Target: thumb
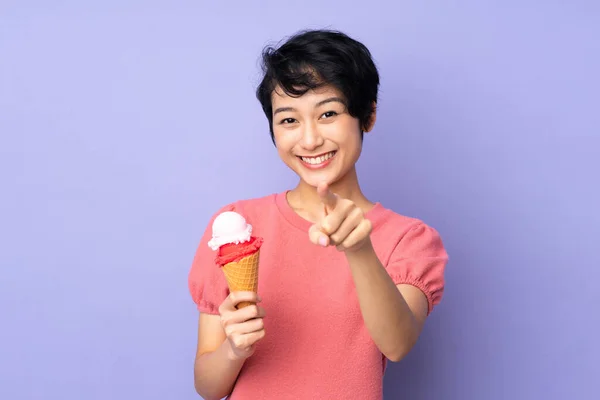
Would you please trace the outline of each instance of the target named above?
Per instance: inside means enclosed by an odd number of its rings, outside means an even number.
[[[313,224],[309,229],[309,238],[312,243],[316,245],[318,245],[324,247],[328,246],[330,243],[329,237],[320,230],[320,226],[317,222],[317,224]]]

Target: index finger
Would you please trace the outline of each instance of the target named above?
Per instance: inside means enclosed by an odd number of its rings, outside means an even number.
[[[331,211],[337,206],[338,196],[333,193],[329,188],[327,183],[320,183],[317,187],[317,192],[322,201],[325,206],[327,211]]]

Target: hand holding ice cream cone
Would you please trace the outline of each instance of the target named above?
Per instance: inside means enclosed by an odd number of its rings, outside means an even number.
[[[263,319],[265,315],[264,309],[258,305],[254,306],[239,308],[239,304],[243,303],[254,304],[260,302],[258,295],[254,292],[241,291],[231,292],[220,306],[219,310],[221,325],[226,335],[229,345],[228,357],[232,360],[242,360],[251,356],[255,350],[255,344],[265,337],[265,332]]]

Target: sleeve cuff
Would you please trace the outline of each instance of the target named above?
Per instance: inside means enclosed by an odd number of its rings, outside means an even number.
[[[434,306],[435,306],[433,294],[426,286],[423,282],[417,279],[409,277],[404,277],[397,274],[392,274],[391,277],[395,285],[405,284],[413,286],[417,288],[426,296],[428,304],[428,309],[427,316],[429,316],[433,310]]]

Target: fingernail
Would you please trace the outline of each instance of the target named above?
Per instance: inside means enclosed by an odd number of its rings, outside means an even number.
[[[318,241],[321,246],[325,247],[327,244],[327,238],[324,236],[320,236],[319,240]]]

